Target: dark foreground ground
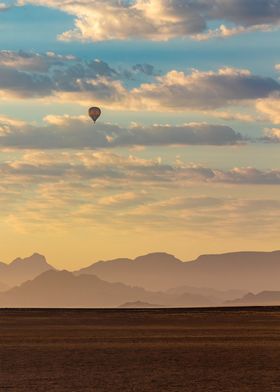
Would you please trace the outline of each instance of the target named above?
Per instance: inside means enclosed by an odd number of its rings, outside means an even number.
[[[280,308],[244,309],[156,310],[0,310],[0,391],[39,391],[126,392],[179,392],[183,391],[212,392],[280,391]]]

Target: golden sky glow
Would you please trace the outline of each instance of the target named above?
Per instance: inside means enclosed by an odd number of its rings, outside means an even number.
[[[4,34],[0,41],[0,233],[1,243],[0,260],[8,262],[15,257],[37,252],[43,253],[56,267],[75,268],[103,258],[128,257],[155,251],[167,251],[187,261],[204,253],[246,250],[273,250],[279,247],[280,217],[280,169],[279,164],[280,120],[279,43],[280,4],[267,0],[260,1],[259,16],[235,1],[201,2],[150,0],[149,7],[141,0],[125,4],[98,0],[77,2],[36,0],[4,3],[0,6],[0,21]],[[103,114],[95,126],[87,115],[87,106],[100,106]],[[41,21],[40,44],[35,38],[37,14]],[[23,35],[10,34],[24,25]]]

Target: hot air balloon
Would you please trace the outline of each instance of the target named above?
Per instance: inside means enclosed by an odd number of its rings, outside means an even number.
[[[94,122],[94,124],[99,117],[100,117],[101,113],[101,112],[100,108],[96,107],[90,107],[88,111],[89,117],[91,117]]]

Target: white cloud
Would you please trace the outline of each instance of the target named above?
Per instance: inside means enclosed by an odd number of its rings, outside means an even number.
[[[224,37],[249,31],[262,30],[267,30],[279,25],[280,17],[280,0],[258,0],[257,5],[255,0],[200,0],[196,1],[188,0],[141,0],[127,1],[105,0],[75,0],[70,2],[66,0],[18,0],[18,5],[33,4],[52,7],[68,13],[75,16],[75,28],[59,35],[61,40],[101,41],[113,39],[122,40],[136,38],[154,40],[166,40],[178,37],[192,37],[200,39],[207,39],[218,36]],[[224,21],[216,31],[209,30],[209,24],[214,21]]]

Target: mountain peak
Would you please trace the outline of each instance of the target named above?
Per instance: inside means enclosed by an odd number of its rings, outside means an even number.
[[[173,255],[163,252],[157,252],[153,253],[150,253],[146,255],[140,256],[134,259],[134,262],[144,264],[144,263],[153,264],[158,264],[159,266],[163,264],[170,263],[182,263],[182,261],[178,259]]]
[[[17,258],[9,264],[5,264],[5,266],[0,265],[1,269],[1,281],[9,286],[13,286],[18,285],[26,281],[34,278],[39,275],[45,271],[55,269],[47,263],[46,258],[42,255],[38,253],[34,253],[30,256],[25,258]]]
[[[42,255],[38,253],[34,253],[30,256],[25,258],[21,258],[19,257],[12,261],[10,264],[11,268],[13,266],[17,266],[24,263],[24,264],[28,263],[29,264],[35,264],[48,265],[45,256]]]

